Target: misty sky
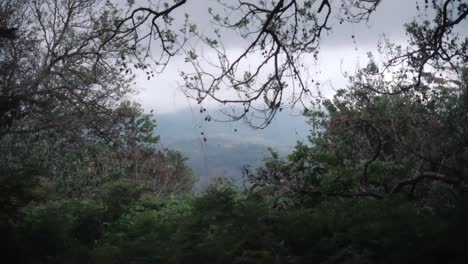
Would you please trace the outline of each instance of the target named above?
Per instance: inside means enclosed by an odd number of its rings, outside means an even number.
[[[384,0],[368,23],[353,24],[347,23],[340,25],[337,20],[332,20],[332,32],[323,34],[318,62],[311,61],[309,66],[311,75],[322,84],[321,88],[325,95],[333,95],[333,89],[346,88],[346,82],[342,72],[355,72],[359,64],[363,65],[367,58],[366,53],[370,51],[375,52],[377,44],[384,34],[395,42],[404,43],[405,39],[403,24],[410,21],[418,15],[415,0]],[[178,85],[183,82],[179,75],[179,71],[190,71],[190,65],[184,62],[184,56],[174,58],[163,73],[148,81],[143,74],[137,77],[136,86],[142,92],[135,98],[147,109],[153,109],[158,113],[174,112],[186,108],[198,108],[197,102],[185,97]],[[209,20],[208,7],[217,8],[216,0],[189,0],[185,6],[174,14],[175,19],[183,19],[184,13],[189,13],[192,19],[198,26],[200,32],[209,34],[213,27]],[[242,49],[242,41],[237,34],[232,33],[223,36],[228,49],[234,51]],[[204,107],[214,106],[208,102]],[[355,42],[350,36],[355,35]]]

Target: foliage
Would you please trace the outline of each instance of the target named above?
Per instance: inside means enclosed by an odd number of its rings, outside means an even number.
[[[287,160],[282,160],[274,153],[265,162],[263,167],[248,175],[253,187],[277,198],[286,206],[301,204],[308,201],[316,201],[328,196],[353,197],[368,197],[380,199],[390,196],[404,195],[419,202],[422,207],[449,206],[462,197],[468,190],[466,169],[467,159],[468,133],[466,109],[466,75],[445,85],[432,85],[430,90],[422,92],[412,91],[395,95],[383,95],[374,92],[361,82],[359,76],[368,74],[369,67],[362,70],[356,77],[352,77],[352,86],[347,90],[339,90],[333,99],[320,100],[315,110],[309,110],[304,114],[310,118],[311,127],[310,144],[298,143]]]
[[[155,8],[137,7],[125,15],[113,3],[90,0],[47,1],[0,1],[0,204],[0,230],[4,238],[1,247],[4,258],[16,263],[352,263],[467,263],[466,249],[468,211],[465,194],[468,190],[466,169],[468,139],[466,43],[451,31],[468,16],[467,5],[458,0],[432,1],[435,16],[432,21],[412,22],[405,27],[411,39],[408,50],[388,43],[390,58],[381,68],[370,55],[370,64],[350,78],[350,89],[338,91],[333,99],[318,100],[317,108],[306,112],[312,126],[310,144],[299,143],[285,161],[274,150],[261,168],[246,174],[253,185],[246,191],[224,182],[213,185],[198,197],[190,194],[194,179],[184,157],[177,151],[156,148],[159,137],[154,135],[155,121],[137,104],[124,100],[132,91],[130,84],[133,76],[128,63],[138,69],[148,67],[137,59],[149,57],[138,44],[140,40],[155,37],[162,45],[162,68],[179,49],[178,36],[170,28],[174,18],[170,15],[187,1],[181,0]],[[198,62],[199,56],[193,51],[187,51],[187,61],[195,66],[196,75],[183,74],[188,88],[193,89],[199,102],[208,96],[223,103],[242,103],[244,112],[233,119],[245,118],[255,99],[263,98],[265,118],[260,127],[266,126],[281,106],[286,77],[299,81],[301,94],[308,91],[298,70],[300,55],[317,51],[321,33],[329,29],[327,24],[333,8],[329,1],[281,1],[274,2],[243,3],[225,8],[244,12],[241,19],[233,23],[210,11],[217,22],[256,37],[246,51],[231,64],[216,39],[203,38],[215,50],[221,63],[219,76],[205,71]],[[382,1],[343,1],[342,10],[353,13],[346,19],[352,22],[366,20]],[[244,72],[239,80],[236,71],[242,60],[260,50],[263,60],[254,72]],[[214,94],[226,84],[238,92],[239,99],[222,100]],[[256,88],[256,78],[273,61],[273,72]],[[181,34],[199,34],[186,16]],[[143,25],[150,21],[149,34],[139,37]],[[443,79],[433,75],[437,71],[446,73]],[[134,1],[126,1],[132,9]],[[212,83],[204,86],[207,77]],[[435,72],[426,71],[429,65]]]
[[[464,226],[467,217],[464,203],[457,204],[456,208],[449,211],[441,210],[431,212],[415,210],[414,204],[398,199],[391,199],[384,202],[374,200],[350,199],[330,199],[310,208],[300,208],[285,210],[274,209],[259,193],[243,192],[225,184],[208,190],[200,197],[180,196],[156,198],[143,195],[129,203],[117,215],[108,200],[67,200],[26,207],[22,212],[23,216],[15,229],[22,263],[35,263],[39,260],[49,263],[152,263],[156,262],[177,263],[207,262],[214,263],[392,263],[423,261],[427,263],[463,263],[467,258],[463,243],[468,235]],[[118,198],[125,193],[115,191],[110,197]]]
[[[95,0],[53,1],[42,0],[32,1],[16,0],[12,1],[0,1],[0,12],[5,11],[6,16],[2,18],[2,23],[18,29],[14,39],[0,39],[1,89],[0,99],[3,105],[0,111],[0,136],[10,133],[25,133],[66,126],[68,130],[81,130],[84,126],[90,134],[98,135],[102,133],[99,126],[100,120],[113,114],[112,109],[116,107],[123,97],[133,91],[128,82],[134,77],[119,71],[118,65],[123,63],[122,58],[135,56],[138,51],[125,46],[128,39],[120,38],[111,43],[107,41],[115,20],[119,18],[120,12],[117,7],[108,1],[104,3]],[[15,12],[6,12],[11,9]]]

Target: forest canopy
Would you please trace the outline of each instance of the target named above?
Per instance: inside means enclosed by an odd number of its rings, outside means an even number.
[[[468,3],[460,0],[414,1],[421,16],[411,21],[400,21],[408,40],[406,47],[386,39],[378,48],[378,54],[369,53],[367,64],[348,76],[348,85],[338,89],[333,97],[316,96],[308,105],[309,95],[316,86],[307,63],[318,54],[323,36],[330,33],[334,23],[366,23],[386,0],[341,0],[217,1],[206,7],[213,24],[213,32],[200,32],[190,16],[179,11],[190,1],[182,0],[159,2],[76,0],[0,0],[0,229],[3,235],[2,254],[13,263],[341,263],[466,263],[468,172],[468,38],[466,28]],[[282,158],[273,149],[260,168],[244,168],[245,185],[239,187],[221,180],[197,195],[193,193],[193,185],[199,175],[194,175],[180,152],[160,147],[154,116],[131,98],[137,91],[134,83],[137,73],[155,81],[176,56],[182,56],[192,69],[180,73],[185,94],[202,105],[207,99],[228,105],[240,105],[240,110],[226,115],[230,121],[245,120],[257,128],[265,128],[282,108],[302,105],[311,130],[308,141],[298,143],[288,157]],[[234,35],[247,46],[236,57],[227,52],[225,34]],[[215,59],[190,44],[195,38]]]

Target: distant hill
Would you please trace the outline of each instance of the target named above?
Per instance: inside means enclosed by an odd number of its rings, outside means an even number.
[[[310,130],[303,116],[294,116],[284,112],[279,113],[268,128],[262,129],[254,129],[243,122],[205,122],[206,112],[185,110],[179,112],[160,115],[156,115],[157,127],[155,133],[161,136],[161,146],[169,148],[179,150],[189,159],[188,163],[199,178],[198,188],[204,187],[211,178],[222,177],[230,179],[239,185],[242,181],[242,168],[247,165],[253,167],[259,166],[264,157],[268,155],[268,146],[284,156],[292,150],[297,141],[305,141]],[[212,117],[217,114],[209,113]]]

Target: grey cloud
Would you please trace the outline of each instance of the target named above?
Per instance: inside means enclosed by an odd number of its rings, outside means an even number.
[[[365,52],[375,50],[378,42],[385,33],[392,41],[403,43],[406,38],[403,25],[417,17],[418,13],[416,6],[417,0],[384,0],[375,13],[371,17],[368,23],[351,24],[347,23],[340,25],[337,19],[332,20],[333,29],[329,34],[325,34],[321,40],[321,54],[319,63],[315,68],[322,70],[322,82],[332,82],[335,88],[342,88],[347,84],[342,76],[342,71],[353,72],[356,68],[357,63],[365,57]],[[143,91],[139,98],[144,101],[144,105],[150,108],[155,107],[164,111],[172,111],[196,104],[196,102],[187,100],[179,89],[176,83],[179,79],[178,70],[188,70],[189,66],[178,59],[172,61],[173,65],[167,68],[165,72],[153,81],[139,81],[139,85],[146,87],[146,91]],[[219,4],[214,0],[188,0],[187,4],[173,14],[177,21],[183,20],[184,13],[190,14],[191,21],[196,24],[201,33],[209,34],[213,31],[214,27],[210,20],[208,12],[209,7],[220,10]],[[246,42],[241,39],[239,35],[233,32],[227,32],[223,37],[224,44],[229,49],[238,49],[245,46]],[[466,37],[468,22],[464,21],[464,25],[459,25],[459,29]],[[337,0],[333,4],[338,4],[341,0]]]
[[[400,39],[404,38],[403,24],[412,20],[418,13],[416,9],[416,1],[400,0],[384,0],[375,13],[373,13],[368,23],[361,23],[357,24],[349,23],[343,23],[341,26],[336,16],[330,21],[333,28],[330,34],[324,36],[322,40],[323,44],[329,46],[354,45],[351,36],[354,35],[358,44],[371,44],[375,45],[384,33],[393,38]],[[199,31],[210,35],[215,26],[209,21],[210,17],[207,10],[211,7],[223,14],[222,8],[217,1],[207,0],[191,0],[178,12],[185,12],[190,14],[192,21],[198,25]],[[231,48],[245,45],[245,41],[240,38],[239,34],[229,31],[223,32],[223,40],[226,47]],[[335,10],[341,1],[332,1]]]

